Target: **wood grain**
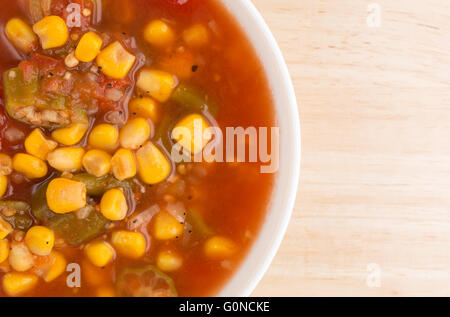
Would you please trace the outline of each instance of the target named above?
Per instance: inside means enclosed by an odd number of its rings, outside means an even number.
[[[302,176],[294,214],[284,241],[270,269],[255,291],[254,296],[331,296],[450,295],[450,144],[450,0],[373,0],[253,0],[271,28],[281,47],[287,61],[298,97],[302,130]],[[382,10],[382,23],[380,28],[367,27],[367,6],[372,2],[378,3]],[[381,270],[381,287],[369,287],[367,265],[376,263]]]

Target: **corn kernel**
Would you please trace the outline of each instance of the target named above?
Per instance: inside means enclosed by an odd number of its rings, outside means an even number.
[[[117,231],[113,232],[111,237],[111,241],[117,252],[128,258],[136,259],[141,257],[145,254],[146,248],[146,242],[145,238],[141,233],[121,230],[122,231]]]
[[[129,113],[133,115],[139,116],[152,120],[155,124],[158,120],[159,116],[159,108],[157,103],[152,99],[147,97],[142,97],[144,98],[136,98],[130,101],[129,106]]]
[[[155,216],[153,228],[153,233],[155,238],[161,240],[170,240],[179,237],[183,234],[184,225],[179,222],[174,216],[165,211],[161,211]]]
[[[34,264],[34,260],[33,256],[27,247],[23,242],[13,242],[11,244],[9,258],[8,257],[9,263],[13,269],[19,272],[23,272],[28,270],[32,268]]]
[[[114,155],[111,160],[112,171],[116,179],[120,180],[120,181],[131,178],[135,176],[137,172],[136,161],[134,155],[130,150],[124,149],[119,149]]]
[[[54,212],[59,214],[63,214],[75,211],[86,206],[86,187],[84,183],[78,182],[63,178],[55,178],[49,183],[46,194],[47,202],[50,209]]]
[[[93,175],[97,177],[101,177],[109,173],[111,168],[111,156],[106,152],[102,150],[89,150],[84,156],[82,162],[84,168],[88,173]]]
[[[191,153],[194,154],[201,152],[203,149],[212,138],[212,134],[209,125],[203,116],[197,114],[193,114],[188,116],[183,119],[177,124],[172,132],[172,136],[174,140],[178,142],[181,146]]]
[[[37,285],[38,281],[38,277],[34,274],[26,273],[10,272],[5,275],[3,279],[3,289],[7,295],[12,296],[20,296],[25,294],[33,289]]]
[[[115,251],[112,246],[108,243],[104,241],[97,241],[90,243],[86,246],[85,251],[86,255],[93,265],[100,267],[104,267],[113,260],[115,255]]]
[[[22,153],[19,153],[13,156],[13,169],[18,172],[24,174],[27,178],[31,179],[42,178],[47,174],[48,170],[46,163],[42,160],[38,158],[31,155]]]
[[[135,56],[128,52],[120,43],[121,42],[116,41],[108,46],[100,52],[96,59],[98,66],[100,66],[103,73],[108,76],[116,79],[120,79],[125,77],[131,69],[135,61]]]
[[[29,25],[20,19],[14,18],[7,22],[5,28],[5,32],[7,37],[12,43],[15,47],[26,53],[30,53],[33,49],[37,47],[37,41],[38,41],[37,37]]]
[[[28,153],[42,160],[46,160],[48,153],[52,151],[57,147],[57,143],[53,141],[46,138],[44,134],[40,129],[36,128],[29,135],[25,140],[24,144],[27,152]]]
[[[183,261],[182,257],[176,253],[168,250],[169,251],[162,251],[158,253],[157,260],[157,265],[162,271],[169,272],[175,271],[181,268]]]
[[[64,256],[59,252],[53,250],[49,255],[36,257],[35,266],[32,271],[39,276],[43,278],[45,282],[49,283],[57,278],[66,271],[67,262]]]
[[[114,287],[108,286],[102,286],[98,288],[96,292],[96,296],[99,297],[106,298],[110,297],[114,297],[116,296]]]
[[[73,172],[78,171],[82,169],[82,160],[85,153],[84,149],[80,147],[68,147],[64,148],[59,148],[48,154],[47,159],[50,166],[57,170],[61,172]]]
[[[138,78],[136,83],[137,87],[155,99],[160,102],[166,102],[170,97],[173,91],[177,84],[175,77],[171,74],[163,71],[156,70],[152,70],[147,68],[148,69],[144,69],[139,73]]]
[[[1,239],[3,240],[0,240],[0,263],[1,263],[5,262],[8,258],[9,254],[9,241],[5,239]]]
[[[169,176],[171,170],[171,166],[169,162],[162,152],[150,141],[137,151],[136,156],[137,163],[138,167],[138,172],[141,179],[144,182],[151,185],[161,182]]]
[[[52,138],[61,144],[68,146],[72,146],[80,142],[86,133],[88,129],[88,123],[73,123],[67,127],[58,129],[52,132]]]
[[[6,154],[0,153],[0,175],[4,175],[7,176],[11,174],[12,172],[12,160],[10,156]]]
[[[118,129],[114,126],[109,124],[99,124],[93,128],[89,136],[88,140],[88,144],[92,147],[98,149],[104,150],[110,152],[115,150],[119,145],[119,133]]]
[[[144,144],[149,138],[151,133],[151,129],[150,125],[146,119],[142,118],[133,118],[128,121],[120,130],[120,143],[123,148],[135,150]]]
[[[48,49],[60,47],[64,45],[67,41],[69,36],[69,32],[67,26],[65,22],[61,17],[57,16],[47,16],[33,26],[33,31],[39,36],[41,44],[43,49]]]
[[[147,25],[144,30],[144,39],[149,43],[155,46],[160,47],[165,47],[169,46],[174,43],[175,37],[175,33],[169,25],[163,21],[159,20],[154,20]]]
[[[2,198],[5,194],[7,190],[8,186],[8,180],[7,176],[1,175],[0,176],[0,198]]]
[[[11,224],[6,221],[1,217],[0,218],[0,239],[3,239],[9,235],[13,230]]]
[[[198,24],[189,28],[183,32],[183,39],[186,44],[191,47],[195,48],[199,48],[208,44],[209,40],[209,32],[207,28],[203,25],[202,24]]]
[[[123,193],[120,189],[111,189],[106,192],[102,197],[100,205],[100,210],[104,217],[110,220],[114,221],[123,220],[126,216],[128,211],[128,207],[125,195]]]
[[[45,256],[50,254],[53,248],[55,239],[53,231],[45,227],[41,226],[34,226],[29,229],[26,234],[24,242],[28,248],[33,254],[41,256]]]
[[[211,258],[220,259],[229,257],[236,253],[236,246],[234,242],[227,238],[219,236],[214,236],[216,237],[209,238],[206,242],[204,246],[204,251],[207,256]]]
[[[79,42],[75,51],[75,55],[77,59],[83,62],[90,62],[94,60],[100,52],[102,44],[103,44],[102,40],[100,36],[93,32],[88,32],[83,35]]]

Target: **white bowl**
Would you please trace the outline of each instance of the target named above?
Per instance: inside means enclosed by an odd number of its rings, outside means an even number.
[[[271,263],[284,237],[292,212],[298,187],[300,168],[300,153],[301,141],[298,108],[292,82],[285,62],[281,52],[271,32],[259,12],[249,0],[221,0],[239,23],[256,50],[265,69],[274,100],[280,132],[280,154],[279,169],[270,204],[268,208],[267,215],[258,237],[245,260],[239,269],[218,295],[223,297],[236,296],[249,296],[254,290]]]

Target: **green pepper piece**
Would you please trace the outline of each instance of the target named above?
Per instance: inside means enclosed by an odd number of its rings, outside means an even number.
[[[12,118],[17,119],[14,112],[14,108],[18,106],[34,105],[39,88],[38,78],[37,74],[31,79],[26,83],[24,79],[22,70],[18,67],[6,71],[3,74],[3,79],[5,98],[5,106],[8,113]]]
[[[0,210],[9,209],[11,209],[17,211],[29,211],[31,210],[31,206],[27,203],[22,201],[17,201],[8,200],[4,201],[0,201]]]
[[[31,208],[33,216],[39,221],[45,224],[53,217],[57,215],[51,211],[48,206],[46,200],[46,193],[49,181],[36,188],[38,189],[35,192],[32,196],[31,203]]]
[[[8,209],[9,210],[14,210],[17,212],[13,216],[7,217],[2,214],[1,217],[6,221],[11,224],[14,229],[21,230],[26,230],[32,226],[33,220],[29,213],[31,209],[30,205],[25,202],[19,201],[0,201],[0,210]]]
[[[173,121],[171,116],[165,114],[161,121],[156,132],[155,138],[156,140],[160,140],[162,144],[168,153],[171,153],[172,145],[173,147],[172,142],[170,137],[171,129],[171,125]]]
[[[96,211],[91,211],[88,217],[84,219],[79,219],[74,213],[70,213],[63,215],[56,215],[49,220],[45,225],[47,226],[63,237],[66,242],[70,245],[75,246],[79,245],[101,234],[106,228],[109,221]]]
[[[125,190],[132,190],[132,185],[131,181],[120,181],[110,175],[107,175],[99,178],[89,174],[84,173],[82,174],[78,174],[73,176],[72,180],[81,182],[86,185],[87,195],[97,197],[102,195],[110,189],[117,188],[122,188]]]
[[[196,234],[200,235],[202,237],[206,237],[210,236],[214,234],[214,231],[206,224],[204,220],[197,211],[191,208],[189,208],[187,214],[187,222],[191,224],[193,228],[193,233]]]
[[[199,113],[205,111],[209,112],[211,115],[216,116],[218,112],[218,108],[216,104],[206,101],[205,95],[202,91],[197,88],[188,85],[182,84],[176,88],[171,97],[174,102],[190,111],[198,112]]]
[[[50,94],[46,96],[41,100],[39,99],[35,101],[36,106],[41,109],[44,108],[56,110],[65,110],[66,108],[66,99],[64,96],[55,94]]]
[[[154,266],[153,265],[150,265],[140,268],[129,267],[122,270],[118,277],[116,285],[117,290],[120,296],[127,297],[176,297],[178,296],[173,279]]]
[[[92,211],[86,219],[79,219],[74,213],[70,213],[62,215],[52,212],[47,205],[46,196],[46,192],[49,181],[40,186],[35,192],[32,197],[32,205],[31,207],[33,216],[43,224],[53,230],[62,237],[70,245],[76,246],[103,233],[104,230],[109,221],[96,211]]]
[[[48,94],[44,96],[39,94],[40,88],[38,73],[34,74],[30,80],[26,81],[25,82],[22,70],[18,66],[3,73],[3,81],[5,96],[5,107],[9,115],[13,118],[27,124],[38,125],[51,128],[65,126],[71,122],[64,121],[66,122],[44,122],[38,123],[28,121],[30,119],[18,118],[17,113],[18,109],[25,107],[34,107],[37,112],[44,110],[52,110],[66,113],[73,119],[83,119],[83,121],[88,121],[84,111],[79,114],[74,111],[69,111],[66,107],[66,99],[64,96],[57,94]]]

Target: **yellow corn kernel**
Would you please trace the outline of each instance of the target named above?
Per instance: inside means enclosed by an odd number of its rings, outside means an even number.
[[[178,254],[173,251],[168,250],[166,251],[162,251],[158,253],[157,260],[157,266],[163,271],[170,272],[178,270],[182,266],[183,262],[183,258]]]
[[[114,287],[108,286],[101,286],[97,289],[96,294],[96,296],[99,297],[107,298],[108,297],[114,297],[116,296]]]
[[[22,153],[19,153],[13,156],[13,169],[18,172],[24,174],[27,178],[32,179],[41,178],[46,175],[48,171],[47,164],[42,160],[38,158],[31,155]]]
[[[120,180],[120,181],[131,178],[135,176],[137,172],[136,161],[134,155],[130,150],[124,149],[119,149],[114,155],[111,160],[112,171],[116,179]]]
[[[47,139],[43,132],[40,129],[36,128],[29,135],[25,140],[24,144],[27,152],[28,153],[42,160],[46,160],[47,154],[57,148],[57,143],[51,140]]]
[[[115,255],[115,251],[112,246],[108,243],[104,241],[96,241],[88,244],[85,248],[85,254],[92,264],[98,267],[104,267],[113,260]]]
[[[157,70],[153,70],[146,68],[139,73],[138,78],[136,84],[138,88],[155,99],[160,102],[166,102],[170,97],[173,91],[177,84],[175,77],[171,74],[166,72]]]
[[[22,272],[26,271],[32,268],[34,264],[34,260],[33,256],[27,247],[23,242],[11,242],[9,257],[8,259],[11,266],[15,271]]]
[[[1,239],[3,240],[0,240],[0,263],[1,263],[5,262],[8,258],[9,254],[9,250],[10,246],[9,245],[9,241],[5,239]]]
[[[205,26],[201,24],[197,24],[189,28],[183,32],[183,39],[185,43],[189,46],[194,48],[198,48],[204,46],[208,44],[210,35],[208,30]]]
[[[109,124],[99,124],[93,128],[89,136],[88,140],[88,144],[92,147],[98,149],[104,150],[110,152],[116,150],[119,145],[119,133],[118,129],[114,126]]]
[[[115,221],[123,220],[126,216],[128,211],[128,207],[125,195],[123,193],[120,189],[111,189],[106,192],[102,197],[100,205],[100,210],[104,217],[110,220]]]
[[[82,169],[82,160],[85,153],[84,149],[80,147],[68,147],[64,148],[59,148],[55,150],[47,155],[47,159],[50,166],[57,170],[61,172],[74,172]]]
[[[74,181],[64,178],[54,178],[49,184],[46,193],[47,202],[50,209],[54,212],[59,214],[63,214],[75,211],[82,208],[86,206],[86,187],[84,183]]]
[[[150,185],[159,183],[166,179],[169,175],[171,170],[171,165],[165,156],[153,143],[149,141],[141,148],[137,151],[136,156],[138,171],[140,177],[142,181]]]
[[[61,17],[57,16],[47,16],[33,26],[33,31],[39,36],[41,44],[43,49],[48,49],[60,47],[64,45],[68,41],[69,32],[67,26],[65,22]]]
[[[161,240],[170,240],[179,237],[183,234],[184,225],[179,222],[174,216],[169,213],[165,211],[160,211],[155,217],[153,227],[153,233],[155,238]]]
[[[0,218],[0,239],[3,239],[9,235],[13,230],[12,226],[6,221],[1,217]]]
[[[120,130],[120,143],[123,148],[135,150],[142,146],[149,138],[151,134],[151,129],[150,125],[146,119],[142,118],[133,118],[128,121]]]
[[[2,198],[6,192],[8,187],[8,180],[7,176],[1,175],[0,176],[0,198]]]
[[[175,141],[179,143],[182,147],[191,153],[194,154],[201,152],[203,149],[212,138],[212,134],[209,125],[202,115],[197,114],[193,114],[188,116],[183,119],[177,124],[172,132],[172,136]]]
[[[111,240],[112,244],[117,251],[119,253],[124,256],[129,258],[136,259],[141,257],[145,254],[146,248],[146,242],[145,238],[141,233],[122,230],[120,231],[116,231],[112,233]]]
[[[211,258],[220,259],[226,258],[232,256],[236,251],[236,246],[234,242],[227,238],[219,236],[210,237],[206,242],[204,246],[204,251],[207,256]]]
[[[38,281],[38,277],[36,275],[29,273],[25,273],[11,272],[6,274],[3,278],[3,289],[7,295],[12,296],[20,296],[25,294],[33,289],[37,285]]]
[[[47,262],[45,266],[41,268],[41,276],[47,283],[51,282],[57,278],[66,271],[67,262],[64,256],[60,253],[56,251],[52,251],[47,257]]]
[[[103,42],[100,36],[93,32],[86,32],[82,37],[79,42],[75,51],[75,57],[79,60],[83,62],[90,62],[94,60],[100,52]]]
[[[26,53],[30,53],[33,49],[37,47],[37,41],[38,41],[37,37],[29,25],[20,19],[18,18],[13,18],[7,22],[5,28],[5,32],[7,37],[12,44],[17,48]]]
[[[6,154],[0,153],[0,175],[4,175],[7,176],[11,174],[12,172],[12,160],[10,156]]]
[[[84,168],[88,173],[93,175],[97,177],[101,177],[109,173],[111,169],[111,156],[106,152],[102,150],[89,150],[84,156],[82,162]]]
[[[68,146],[72,146],[80,142],[86,133],[88,129],[88,123],[73,123],[67,127],[54,130],[52,133],[52,138],[61,144]]]
[[[24,242],[28,248],[33,254],[41,256],[45,256],[50,254],[53,248],[55,239],[53,231],[45,227],[41,226],[35,226],[30,228],[27,232],[25,236]]]
[[[146,97],[141,98],[136,98],[130,101],[129,106],[129,111],[130,115],[136,116],[140,116],[152,120],[155,124],[158,120],[159,116],[159,108],[157,103],[153,99]]]
[[[175,33],[169,25],[163,21],[159,20],[154,20],[147,25],[144,30],[144,39],[149,43],[155,46],[160,47],[165,47],[169,46],[174,43],[175,37]]]
[[[108,76],[116,79],[120,79],[125,77],[131,69],[135,61],[135,56],[128,52],[120,43],[121,42],[116,41],[108,46],[100,52],[96,60],[98,65],[103,73]]]

